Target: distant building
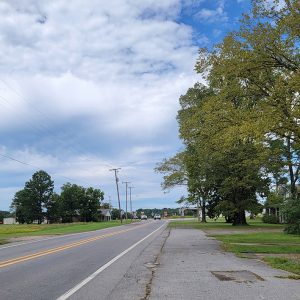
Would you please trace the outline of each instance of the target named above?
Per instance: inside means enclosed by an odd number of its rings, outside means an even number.
[[[163,211],[163,215],[164,217],[168,217],[168,213],[167,208],[164,208]]]
[[[7,218],[3,218],[3,224],[7,225],[18,224],[20,224],[15,220],[17,219],[13,217],[9,217]]]
[[[103,209],[105,208],[101,209],[98,210],[100,214],[100,217],[101,221],[110,221],[111,219],[111,209]]]
[[[196,207],[182,207],[178,209],[179,215],[182,216],[191,215],[191,214],[195,216],[196,218],[199,211],[199,215],[201,218],[202,214],[201,210]]]

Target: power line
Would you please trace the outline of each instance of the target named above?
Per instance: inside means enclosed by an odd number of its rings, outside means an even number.
[[[57,134],[50,130],[51,129],[43,124],[39,123],[38,126],[34,123],[33,122],[29,123],[28,121],[28,123],[32,129],[37,130],[48,133],[49,136],[53,138],[60,144],[65,147],[65,140],[63,140],[57,136]],[[17,95],[19,99],[23,101],[24,103],[28,104],[32,103],[26,99],[22,93],[14,88],[5,81],[4,80],[0,78],[0,81],[4,83],[7,87]],[[42,111],[31,105],[30,106],[30,108],[37,112],[39,115],[43,117],[43,119],[47,119],[51,124],[52,121],[47,114],[43,113]],[[77,147],[73,145],[72,147],[68,149],[70,152],[70,149],[76,149],[78,153],[83,154],[81,155],[85,155],[87,154]],[[10,101],[6,98],[1,95],[0,94],[0,98],[13,108],[15,108],[14,107]],[[112,167],[112,165],[108,164],[95,163],[98,165],[100,165],[104,167]],[[95,162],[88,158],[85,159],[94,163]],[[20,115],[21,114],[18,109],[17,111]],[[71,152],[75,153],[74,151]]]
[[[53,138],[60,144],[65,147],[64,141],[63,143],[62,140],[58,139],[58,137],[45,126],[38,126],[33,122],[29,122],[27,119],[26,121],[30,128],[39,132],[48,132],[49,136]],[[36,168],[41,168],[33,165],[16,158],[10,155],[5,155],[1,154],[1,156],[24,165],[30,166]],[[0,101],[0,104],[7,108],[13,109],[17,108],[6,98],[1,95],[0,94],[0,98],[4,101],[6,105],[4,105]],[[71,178],[61,175],[58,176],[68,180],[75,181],[83,182],[87,184],[90,184],[86,181],[81,179],[82,180],[75,180]],[[96,165],[101,165],[104,167],[111,167],[111,165],[109,164],[104,164],[96,163]],[[85,168],[81,168],[87,171],[92,175],[94,176],[94,173]],[[22,101],[27,102],[22,98],[21,98],[20,94],[15,92],[20,98]],[[83,151],[77,149],[78,152],[84,155],[86,155],[86,154],[82,152]],[[43,113],[36,109],[34,109],[42,115],[44,115]],[[86,160],[95,163],[95,162],[90,159],[86,158]],[[16,112],[21,115],[20,110]],[[0,79],[1,81],[5,83],[1,78]],[[6,85],[10,87],[7,83]],[[55,173],[53,174],[57,174],[59,173]]]
[[[11,156],[2,154],[0,152],[0,156],[11,160],[19,163],[25,165],[38,169],[42,169],[41,167],[34,165],[28,163],[17,159]],[[62,178],[64,178],[68,180],[75,181],[81,181],[86,183],[88,183],[82,180],[76,180],[69,177],[68,177],[61,175],[57,175],[59,174],[57,173],[52,173],[55,174]]]
[[[25,162],[19,160],[7,155],[0,154],[0,156],[5,157],[3,158],[7,158],[11,160],[25,165],[35,167],[36,169],[36,166],[34,166]]]

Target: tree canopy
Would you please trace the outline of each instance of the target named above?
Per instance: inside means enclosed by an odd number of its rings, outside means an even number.
[[[74,220],[83,222],[98,221],[98,211],[104,198],[104,192],[99,189],[95,189],[91,187],[86,188],[75,184],[67,183],[62,186],[60,195],[54,192],[54,183],[51,179],[50,175],[43,171],[39,171],[34,173],[31,180],[25,183],[25,187],[16,193],[12,202],[11,209],[15,212],[18,223],[30,223],[35,222],[40,223],[46,220],[49,222],[73,222]]]
[[[288,185],[290,190],[287,198],[294,199],[292,207],[299,205],[297,184],[300,170],[300,101],[300,54],[299,50],[300,34],[300,2],[295,0],[274,1],[252,0],[252,12],[243,15],[239,30],[229,33],[222,41],[211,49],[200,49],[195,71],[205,80],[205,84],[198,83],[188,90],[186,94],[180,97],[180,109],[178,113],[179,134],[186,147],[181,153],[161,163],[157,171],[168,171],[168,176],[164,178],[163,186],[171,186],[176,184],[176,178],[185,179],[190,200],[196,197],[206,200],[200,204],[203,208],[208,200],[214,213],[226,215],[235,225],[246,224],[245,211],[257,211],[261,201],[282,184]],[[165,168],[173,162],[179,162],[181,168]],[[178,161],[178,156],[185,158]]]

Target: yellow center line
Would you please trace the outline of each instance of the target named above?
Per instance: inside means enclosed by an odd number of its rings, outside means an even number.
[[[123,233],[140,228],[149,224],[144,224],[137,227],[132,228],[118,231],[97,236],[91,238],[85,239],[75,242],[62,246],[38,252],[24,256],[22,256],[7,260],[3,261],[0,261],[0,268],[6,267],[12,265],[44,256],[62,251],[76,247],[85,244],[105,238],[109,237]]]

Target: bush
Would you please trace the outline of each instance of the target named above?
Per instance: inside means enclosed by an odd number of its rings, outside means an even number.
[[[289,199],[287,203],[284,211],[285,211],[286,218],[287,224],[285,228],[285,231],[290,234],[300,234],[300,199]]]
[[[264,214],[262,218],[262,221],[265,223],[274,224],[278,224],[279,222],[278,218],[277,217],[277,216],[270,214],[272,215]]]
[[[298,220],[298,221],[292,224],[287,224],[284,230],[286,232],[289,234],[300,234],[300,220]]]

